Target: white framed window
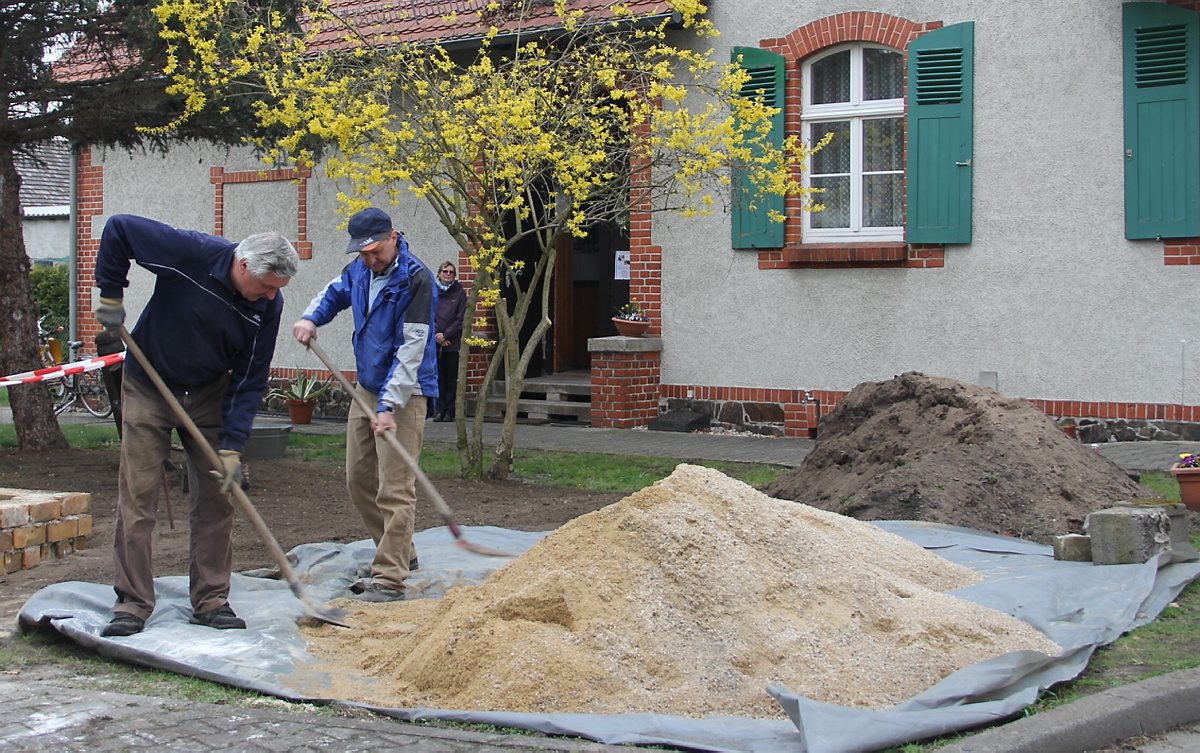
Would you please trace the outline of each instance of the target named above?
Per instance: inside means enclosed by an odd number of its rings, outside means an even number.
[[[812,198],[826,207],[822,212],[803,212],[803,238],[805,242],[899,241],[903,239],[904,113],[904,64],[901,52],[877,45],[857,44],[837,47],[806,60],[802,67],[802,139],[810,146],[832,132],[834,138],[811,158],[803,179],[806,186],[824,190]]]

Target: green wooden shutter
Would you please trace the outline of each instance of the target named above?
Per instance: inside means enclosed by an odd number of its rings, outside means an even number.
[[[932,31],[914,40],[908,47],[908,139],[906,240],[911,243],[967,244],[971,241],[973,153],[973,22],[965,22]]]
[[[1123,62],[1125,189],[1126,238],[1184,237],[1200,235],[1200,58],[1200,15],[1194,12],[1157,3],[1130,3],[1123,5]]]
[[[732,181],[732,247],[736,249],[779,248],[784,245],[784,224],[768,219],[772,209],[782,214],[784,210],[784,197],[772,194],[761,195],[745,175],[735,170]],[[784,135],[784,56],[760,48],[736,47],[731,51],[734,63],[741,57],[741,65],[751,76],[742,88],[740,95],[748,98],[762,96],[764,103],[780,110],[772,119],[771,138],[777,146],[782,146]]]

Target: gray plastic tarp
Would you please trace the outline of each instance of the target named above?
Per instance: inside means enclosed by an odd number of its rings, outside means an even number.
[[[441,719],[530,729],[541,733],[579,736],[610,744],[670,745],[698,750],[831,752],[874,750],[978,726],[1011,717],[1035,701],[1040,690],[1081,674],[1094,649],[1155,618],[1200,571],[1200,562],[1172,563],[1168,553],[1142,565],[1103,566],[1055,561],[1048,546],[956,527],[890,520],[877,525],[984,575],[984,581],[954,593],[962,598],[1006,612],[1032,624],[1064,649],[1060,657],[1020,651],[962,669],[914,698],[887,710],[871,711],[816,702],[775,685],[765,688],[780,704],[792,721],[717,717],[700,720],[655,714],[592,715],[575,713],[549,714],[365,707],[403,720]],[[305,612],[284,581],[235,573],[230,602],[250,627],[244,631],[216,631],[189,623],[190,609],[186,576],[156,578],[158,605],[144,632],[125,638],[103,639],[99,633],[110,618],[113,595],[111,585],[75,582],[47,586],[28,600],[18,616],[23,628],[48,627],[107,657],[195,676],[295,701],[342,702],[322,690],[322,678],[304,670],[310,660],[296,622]],[[409,582],[411,593],[438,598],[449,586],[477,583],[509,560],[470,553],[456,546],[447,528],[435,528],[414,536],[422,565]],[[303,545],[289,553],[310,597],[318,602],[348,594],[347,586],[368,570],[373,551],[370,540],[347,545],[322,543]],[[465,530],[468,540],[520,555],[546,534],[480,527]]]

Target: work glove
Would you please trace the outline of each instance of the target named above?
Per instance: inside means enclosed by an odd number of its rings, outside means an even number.
[[[235,485],[241,487],[242,479],[241,454],[237,451],[222,449],[218,453],[222,466],[221,470],[212,470],[212,475],[222,480],[220,489],[222,494],[228,495]]]
[[[123,299],[100,297],[94,311],[97,321],[108,330],[118,330],[125,322],[125,310],[123,304]]]

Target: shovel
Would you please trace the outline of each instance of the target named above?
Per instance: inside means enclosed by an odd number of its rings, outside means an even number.
[[[448,505],[412,456],[403,446],[393,432],[389,431],[383,435],[414,475],[422,490],[428,498],[432,500],[434,506],[455,539],[455,543],[464,549],[487,556],[511,557],[515,555],[466,540]],[[307,345],[333,374],[345,391],[368,416],[376,415],[375,409],[362,398],[342,373],[331,361],[324,351],[318,346],[313,337]]]
[[[275,561],[294,595],[304,605],[307,617],[317,621],[344,627],[350,627],[343,621],[344,611],[315,604],[304,591],[287,557],[244,491],[235,483],[231,488],[232,495],[245,515],[250,520]],[[163,398],[174,411],[181,425],[205,452],[208,461],[219,474],[224,467],[219,456],[175,397],[124,326],[119,329],[120,337],[159,391]]]

